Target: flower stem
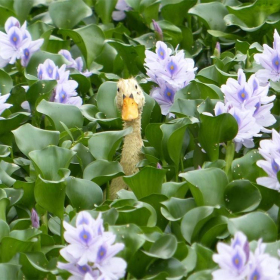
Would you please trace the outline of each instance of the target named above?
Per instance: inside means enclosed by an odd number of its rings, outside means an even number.
[[[63,220],[64,219],[60,219],[61,223],[60,225],[60,229],[61,241],[62,245],[65,245],[64,236]]]
[[[226,153],[225,162],[226,160],[225,173],[228,175],[230,175],[231,167],[232,162],[234,158],[235,149],[235,145],[232,141],[228,141],[226,147]]]

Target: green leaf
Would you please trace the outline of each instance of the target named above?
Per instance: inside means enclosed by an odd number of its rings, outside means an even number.
[[[101,53],[103,49],[104,45],[105,37],[103,32],[99,26],[94,24],[91,24],[74,30],[66,29],[62,29],[58,31],[64,36],[69,36],[79,48],[85,58],[87,66],[90,67],[92,63]]]
[[[21,151],[21,152],[27,156],[28,156],[29,152],[30,152],[34,150],[40,150],[50,145],[57,145],[59,141],[59,132],[57,131],[49,131],[37,128],[29,124],[26,124],[13,131],[12,131],[15,137],[15,140],[17,145]]]
[[[165,234],[164,234],[153,244],[149,250],[150,251],[142,251],[147,255],[156,258],[164,259],[168,259],[172,257],[174,254],[177,248],[177,241],[175,237],[176,236]]]
[[[234,7],[235,6],[228,6],[229,15],[227,15],[224,19],[227,25],[237,25],[243,30],[250,32],[256,31],[268,20],[268,16],[278,12],[280,8],[280,4],[278,1],[270,0],[258,0],[251,4]],[[258,13],[258,17],[254,16]]]
[[[22,267],[21,269],[27,279],[41,279],[45,278],[48,273],[52,270],[56,268],[55,264],[48,261],[45,255],[41,252],[34,252],[30,253],[21,253],[20,256],[19,260]]]
[[[65,130],[61,124],[62,121],[68,128],[82,128],[83,124],[83,117],[79,109],[75,106],[66,104],[62,104],[53,102],[49,102],[43,99],[37,107],[37,111],[48,116],[53,122],[55,129],[60,130],[58,131],[63,131]]]
[[[132,74],[133,75],[137,75],[139,71],[139,69],[143,69],[143,65],[145,56],[145,47],[141,45],[138,45],[134,46],[130,44],[126,44],[118,41],[112,40],[108,40],[107,42],[113,47],[114,47],[122,59],[124,63],[126,70],[125,75],[124,73],[124,78],[130,78]]]
[[[239,212],[249,212],[255,210],[259,205],[262,199],[260,191],[252,184],[251,185],[250,181],[244,180],[236,180],[232,182],[226,187],[225,194],[225,202],[226,206],[230,211],[234,213]]]
[[[123,178],[125,182],[132,190],[138,199],[140,199],[149,195],[154,194],[159,194],[161,193],[161,189],[164,178],[165,178],[166,170],[162,169],[158,169],[151,167],[146,167],[142,169],[137,173],[133,175],[128,176],[124,176]]]
[[[116,236],[116,242],[119,242],[124,243],[125,247],[124,248],[119,254],[119,256],[123,258],[129,263],[129,262],[134,254],[138,251],[145,242],[145,240],[141,233],[142,233],[142,231],[139,227],[134,224],[126,224],[128,225],[114,226],[109,226],[109,231],[113,232]]]
[[[248,214],[247,214],[240,217],[234,218],[229,219],[228,226],[229,232],[233,235],[238,231],[242,231],[248,238],[249,241],[253,240],[257,240],[261,238],[265,242],[271,242],[276,241],[277,237],[277,226],[273,221],[266,213],[260,212],[253,212]]]
[[[208,206],[204,206],[202,207],[197,207],[188,211],[184,216],[182,219],[181,226],[181,232],[183,236],[188,243],[192,243],[194,241],[198,239],[198,235],[205,223],[215,216],[215,208]]]
[[[28,118],[30,115],[30,113],[20,112],[16,113],[15,113],[6,118],[0,119],[0,135],[2,135],[12,131],[13,130],[17,128],[21,125],[28,120]]]
[[[160,128],[161,124],[157,123],[152,123],[148,124],[145,130],[145,135],[151,146],[154,147],[159,154],[162,155],[162,141],[163,133],[161,129]]]
[[[102,20],[102,21],[104,24],[108,23],[112,21],[112,14],[114,10],[117,3],[117,0],[97,0],[95,6],[95,10],[98,15]]]
[[[113,118],[120,117],[120,113],[117,108],[116,106],[115,99],[117,91],[117,83],[115,82],[104,82],[99,88],[96,97],[98,109],[105,114],[106,118]]]
[[[9,236],[10,229],[8,224],[5,221],[1,220],[0,221],[0,243],[4,237]]]
[[[232,115],[225,113],[227,114],[222,114],[215,117],[208,116],[204,115],[201,115],[201,124],[199,132],[199,141],[202,147],[207,153],[207,154],[213,162],[219,158],[219,143],[226,142],[233,139],[236,135],[238,131],[238,127],[237,123],[235,119]]]
[[[182,177],[189,183],[190,189],[195,200],[197,205],[201,206],[205,205],[214,206],[218,205],[223,206],[225,205],[224,200],[224,192],[226,187],[228,183],[228,179],[224,171],[218,168],[206,168],[208,169],[203,169],[182,173],[178,176]]]
[[[69,164],[70,164],[71,160],[75,153],[67,149],[55,146],[50,146],[42,150],[36,150],[29,153],[29,156],[33,163],[37,173],[41,175],[43,179],[51,181],[56,181],[61,180],[61,174],[59,174],[59,170],[68,168]]]
[[[207,28],[210,29],[223,31],[226,29],[226,25],[224,19],[224,18],[228,13],[227,9],[226,9],[225,5],[219,2],[213,2],[209,3],[200,3],[196,5],[192,8],[189,11],[190,14],[198,16],[206,25]]]
[[[80,21],[87,17],[91,16],[92,12],[90,8],[81,0],[68,0],[70,1],[66,1],[52,2],[49,7],[49,13],[52,20],[55,25],[60,28],[70,29],[77,25]]]
[[[0,70],[0,90],[1,96],[6,94],[10,92],[13,86],[13,81],[9,74],[4,71],[5,70]]]
[[[23,191],[23,196],[19,202],[18,204],[23,207],[28,208],[34,205],[35,205],[34,190],[34,182],[30,183],[31,182],[16,181],[13,186],[14,189],[22,189]]]
[[[42,208],[59,217],[62,219],[64,214],[64,208],[65,192],[66,186],[65,182],[65,178],[63,178],[59,181],[51,181],[43,180],[41,176],[42,175],[39,175],[35,183],[34,193],[35,199],[38,205],[42,207]],[[63,177],[69,176],[70,171]]]
[[[41,232],[39,230],[35,229],[27,229],[25,230],[14,230],[10,232],[10,236],[4,237],[2,240],[1,253],[2,261],[4,262],[8,262],[16,253],[20,252],[24,252],[31,251],[36,242],[37,244],[39,239],[34,237],[38,236]]]
[[[13,264],[7,263],[1,263],[0,266],[0,273],[2,278],[5,279],[19,279],[20,269],[20,265]]]
[[[7,19],[12,16],[14,17],[16,16],[14,12],[13,13],[12,9],[9,9],[5,7],[0,6],[0,15],[1,13],[0,21],[0,25],[3,26],[4,26]]]
[[[107,160],[112,161],[113,157],[123,138],[125,136],[131,133],[133,129],[130,126],[129,128],[119,131],[108,131],[94,134],[89,140],[88,144],[91,154],[97,159],[103,159]]]
[[[123,170],[121,166],[118,162],[111,162],[104,160],[96,160],[88,165],[85,169],[83,174],[83,178],[89,180],[91,180],[97,184],[101,186],[103,184],[111,180],[116,177],[120,176],[124,174]]]
[[[163,153],[165,160],[172,164],[173,163],[175,164],[177,171],[179,166],[179,165],[183,151],[184,137],[186,129],[188,124],[192,124],[192,120],[188,118],[183,118],[181,119],[177,119],[172,123],[162,124],[160,127],[163,133],[162,141],[162,145]]]
[[[263,176],[263,170],[255,164],[258,160],[262,159],[262,157],[258,152],[257,150],[251,150],[243,156],[239,158],[237,158],[233,160],[231,168],[232,174],[234,180],[241,179],[246,179],[255,182],[257,178]]]
[[[168,220],[171,221],[175,221],[181,219],[187,212],[197,206],[193,198],[182,199],[174,197],[172,197],[168,200],[160,203],[167,207],[165,208],[161,207],[161,212],[164,217]]]
[[[85,210],[89,210],[95,207],[96,203],[98,205],[102,203],[103,197],[103,193],[100,187],[96,184],[95,183],[85,179],[81,179],[73,177],[69,177],[67,180],[66,191],[66,193],[69,198],[71,202],[71,205],[79,211]]]
[[[27,0],[23,1],[19,0],[14,0],[14,2],[13,6],[15,13],[16,11],[17,19],[21,22],[22,22],[26,20],[29,14],[31,9],[32,9],[34,0]]]

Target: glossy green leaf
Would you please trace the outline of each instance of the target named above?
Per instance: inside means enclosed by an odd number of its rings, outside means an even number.
[[[201,115],[201,126],[199,132],[199,142],[210,158],[213,162],[219,158],[219,143],[226,142],[233,139],[236,135],[238,130],[238,126],[236,121],[232,115],[228,114],[221,114],[221,115],[214,117],[203,115]]]
[[[193,198],[183,199],[172,197],[170,199],[161,203],[162,204],[167,208],[161,208],[161,212],[166,219],[170,221],[175,221],[181,219],[189,210],[193,209],[196,205],[196,204]]]
[[[10,92],[13,86],[13,81],[9,74],[4,71],[5,70],[0,70],[0,90],[1,96],[6,94]]]
[[[119,131],[108,131],[94,134],[89,140],[88,144],[91,154],[97,159],[102,159],[111,161],[123,138],[124,137],[132,132],[132,127],[127,128],[127,129]]]
[[[89,17],[92,13],[91,9],[81,0],[70,0],[68,1],[64,1],[54,2],[50,4],[49,9],[49,13],[52,20],[55,25],[60,28],[68,28],[70,29],[75,26],[82,20],[87,17]]]
[[[77,107],[73,105],[63,104],[42,100],[38,106],[37,107],[37,111],[48,116],[53,122],[55,129],[60,130],[58,131],[63,131],[65,130],[61,123],[62,122],[69,128],[74,128],[76,127],[81,128],[83,124],[83,117],[80,111]]]
[[[190,189],[197,204],[197,205],[201,206],[205,205],[214,206],[219,205],[224,206],[224,192],[226,187],[228,183],[228,179],[225,173],[221,169],[217,168],[206,168],[208,169],[203,169],[182,173],[178,176],[182,177],[189,183]]]
[[[108,23],[112,21],[112,13],[114,10],[117,3],[117,0],[106,0],[108,1],[101,0],[97,0],[95,6],[96,13],[98,14],[104,24]]]
[[[226,8],[223,4],[224,3],[216,2],[212,2],[210,3],[200,3],[195,6],[189,10],[190,14],[198,16],[206,25],[207,28],[210,29],[223,31],[226,29],[226,25],[223,19],[228,13],[227,9]]]
[[[15,113],[6,118],[0,119],[0,135],[2,135],[12,131],[13,130],[17,128],[22,124],[27,121],[29,116],[30,116],[30,113],[22,112],[17,112],[19,113]]]
[[[243,156],[235,159],[233,160],[231,169],[232,173],[233,179],[246,179],[255,182],[258,177],[262,177],[263,176],[262,169],[256,165],[256,162],[261,159],[262,159],[262,157],[258,152],[257,150],[251,150]]]
[[[227,7],[229,12],[229,14],[224,19],[227,25],[237,25],[243,30],[252,32],[257,30],[268,20],[268,16],[275,13],[279,11],[280,7],[280,3],[278,1],[268,0],[258,0],[251,4],[247,5],[234,7],[234,6]],[[258,17],[254,16],[258,13]]]
[[[96,184],[95,183],[85,179],[81,179],[73,177],[69,177],[67,180],[66,190],[66,194],[69,198],[73,207],[77,208],[77,211],[85,210],[94,208],[95,205],[99,205],[102,201],[103,197],[103,194],[101,188]]]
[[[193,241],[197,240],[199,232],[202,228],[205,223],[213,217],[215,216],[215,208],[208,206],[203,206],[201,207],[197,207],[188,211],[183,217],[182,219],[181,226],[181,231],[183,236],[188,243],[192,243]]]
[[[237,180],[232,182],[226,187],[225,194],[225,202],[226,206],[230,211],[234,213],[239,212],[249,212],[255,209],[259,206],[261,199],[262,199],[260,191],[252,184],[249,181],[245,180]]]
[[[29,124],[26,124],[13,131],[15,138],[16,143],[22,153],[28,156],[29,152],[33,151],[34,150],[40,150],[50,145],[57,145],[59,140],[59,132],[57,131],[48,131],[41,129],[35,127]]]
[[[5,237],[9,235],[10,230],[9,226],[5,221],[1,220],[0,221],[0,243],[1,241],[4,237]]]
[[[120,176],[124,174],[123,170],[121,166],[118,162],[111,162],[104,160],[96,160],[88,165],[85,169],[83,174],[83,178],[89,180],[91,180],[97,184],[101,186],[103,184],[111,180],[116,177]]]
[[[266,213],[260,212],[253,212],[248,214],[247,214],[240,217],[234,218],[229,219],[228,228],[230,233],[233,235],[238,231],[242,231],[248,238],[248,240],[257,240],[261,237],[264,242],[274,242],[277,238],[277,226],[273,221]]]
[[[20,265],[13,264],[9,263],[1,263],[0,266],[0,273],[2,278],[3,276],[3,279],[19,279],[20,269]]]
[[[14,0],[13,3],[14,1],[13,7],[15,12],[17,16],[17,19],[22,22],[26,20],[33,6],[34,0],[27,0],[23,1],[19,0]]]
[[[149,195],[154,194],[161,193],[161,189],[162,185],[166,172],[166,170],[162,169],[158,169],[151,167],[145,167],[137,173],[133,175],[128,176],[124,176],[123,178],[125,182],[132,190],[138,199],[140,199]]]
[[[179,164],[181,159],[183,146],[184,142],[184,137],[187,126],[187,125],[192,123],[192,120],[191,120],[187,118],[181,118],[183,119],[178,119],[172,123],[169,123],[161,125],[161,129],[163,133],[162,144],[163,153],[165,160],[169,162],[170,163],[174,163],[177,169],[178,169]]]
[[[27,229],[25,230],[15,230],[11,232],[10,231],[10,236],[5,237],[2,239],[1,254],[3,263],[4,262],[8,262],[16,253],[20,252],[24,252],[31,251],[35,243],[38,242],[38,238],[34,238],[40,234],[40,231],[36,229]]]
[[[102,51],[103,50],[105,37],[103,32],[99,26],[94,24],[91,24],[74,30],[66,29],[61,29],[59,32],[64,36],[69,36],[75,43],[78,46],[85,58],[87,66],[88,66],[89,68],[92,63]],[[75,0],[73,1],[77,1],[79,0]]]
[[[67,149],[55,146],[50,146],[42,150],[36,150],[29,153],[29,156],[32,161],[37,172],[39,174],[46,180],[57,181],[61,180],[61,174],[59,174],[60,169],[67,169],[74,154],[74,152]]]
[[[163,234],[154,244],[153,244],[149,250],[150,251],[142,251],[149,256],[162,259],[167,259],[171,258],[174,254],[177,248],[177,242],[176,238],[172,235]]]

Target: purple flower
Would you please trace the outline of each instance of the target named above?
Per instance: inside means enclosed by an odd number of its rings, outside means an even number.
[[[67,50],[64,49],[59,51],[59,54],[63,55],[64,57],[69,63],[66,67],[69,68],[73,68],[77,70],[83,75],[86,77],[88,77],[92,75],[93,73],[91,71],[85,70],[83,73],[83,62],[82,57],[79,57],[74,60],[72,57],[71,53]]]
[[[258,245],[254,253],[249,251],[249,244],[245,235],[241,232],[237,232],[231,242],[231,245],[227,245],[220,242],[218,243],[217,248],[218,254],[213,254],[213,260],[218,264],[220,268],[212,273],[213,280],[267,280],[273,279],[274,280],[279,280],[280,274],[279,265],[279,261],[275,258],[264,252],[266,245],[262,243],[261,238],[258,242]]]
[[[214,54],[216,57],[220,58],[221,50],[220,42],[217,42],[215,47]]]
[[[163,34],[162,30],[159,25],[155,20],[152,20],[154,30],[159,40],[162,41],[163,39]]]
[[[115,8],[118,11],[114,11],[112,14],[112,16],[113,20],[118,21],[119,21],[123,20],[126,16],[125,12],[131,10],[131,7],[127,4],[125,0],[118,0],[118,1]]]
[[[274,37],[273,48],[272,48],[265,44],[263,46],[264,50],[263,53],[259,54],[255,54],[254,58],[257,63],[261,65],[264,69],[259,70],[256,72],[256,76],[260,81],[262,84],[266,84],[269,80],[276,82],[280,80],[280,38],[278,33],[276,29],[274,31]]]
[[[161,112],[163,115],[167,115],[169,112],[170,108],[172,105],[174,101],[174,97],[176,92],[174,88],[166,83],[162,83],[160,84],[161,86],[160,87],[156,87],[152,89],[151,93],[151,97],[152,97],[157,101],[160,106],[161,110]]]
[[[70,104],[79,107],[82,105],[82,99],[78,95],[76,90],[78,86],[77,82],[73,80],[69,80],[69,70],[65,71],[67,66],[64,64],[59,69],[52,60],[48,59],[44,63],[39,65],[37,70],[38,74],[38,78],[42,80],[57,80],[57,85],[54,90],[51,99],[51,101],[64,104]]]
[[[277,174],[280,169],[280,135],[273,128],[272,133],[272,140],[264,140],[260,141],[260,144],[259,153],[263,156],[264,160],[261,160],[257,161],[257,165],[263,169],[267,174],[269,176],[265,177],[261,177],[257,178],[257,182],[258,184],[274,190],[280,191],[280,184],[277,177]]]
[[[6,94],[1,96],[1,93],[0,96],[0,116],[3,112],[3,111],[13,106],[12,104],[6,103],[5,103],[10,96],[10,94]]]
[[[126,263],[123,259],[114,256],[124,248],[124,244],[120,243],[116,243],[114,244],[116,237],[113,233],[104,231],[103,222],[100,214],[97,219],[93,219],[89,213],[85,211],[83,211],[78,214],[76,221],[76,227],[74,227],[65,222],[63,224],[65,229],[64,238],[70,244],[60,251],[60,252],[63,257],[68,263],[58,263],[58,268],[67,270],[72,274],[73,279],[102,280],[100,279],[113,280],[117,280],[125,276]]]
[[[241,232],[236,232],[234,239],[231,240],[231,245],[228,245],[221,242],[218,243],[217,248],[218,254],[213,254],[213,260],[219,265],[220,269],[213,272],[212,274],[214,280],[237,279],[243,280],[248,273],[249,269],[248,263],[250,254],[248,241],[245,235]]]
[[[238,78],[237,80],[230,78],[227,81],[226,85],[222,85],[221,88],[222,91],[225,95],[225,102],[232,103],[233,107],[241,109],[251,110],[256,121],[256,123],[260,125],[260,130],[263,132],[269,132],[271,131],[265,128],[270,126],[276,122],[276,120],[270,111],[274,104],[267,104],[275,100],[275,95],[271,96],[268,96],[269,84],[265,86],[261,86],[255,76],[256,75],[252,75],[246,83],[246,77],[242,69],[238,69]]]
[[[39,217],[36,211],[34,210],[36,209],[32,209],[31,212],[31,218],[32,226],[35,228],[39,228],[40,224],[39,219]]]
[[[33,41],[30,34],[26,28],[26,22],[21,26],[18,20],[14,17],[10,17],[5,24],[5,29],[6,33],[0,31],[0,43],[1,63],[1,67],[5,67],[4,62],[8,63],[13,64],[15,63],[16,59],[21,59],[22,66],[26,67],[31,57],[35,52],[39,50],[44,40],[40,39]]]
[[[184,57],[184,53],[182,50],[177,52],[172,56],[172,50],[168,48],[166,44],[159,40],[156,44],[156,49],[155,53],[150,51],[146,50],[145,66],[150,80],[156,83],[159,87],[154,88],[151,93],[151,95],[159,104],[162,110],[162,114],[167,115],[169,112],[169,110],[174,101],[174,96],[177,91],[188,85],[190,81],[194,79],[195,75],[194,60]]]

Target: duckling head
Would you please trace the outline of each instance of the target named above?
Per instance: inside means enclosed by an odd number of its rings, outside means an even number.
[[[145,97],[141,88],[137,82],[134,78],[129,78],[131,79],[120,79],[117,84],[117,90],[116,101],[118,109],[122,112],[122,119],[125,121],[131,121],[137,119],[142,112],[145,101]]]

